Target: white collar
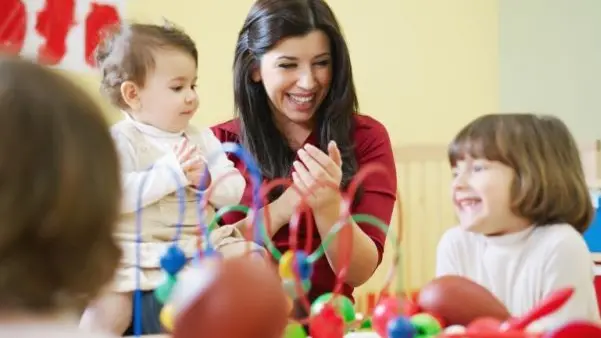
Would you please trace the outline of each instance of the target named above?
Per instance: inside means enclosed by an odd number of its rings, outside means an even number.
[[[501,246],[510,246],[522,243],[524,243],[536,227],[532,225],[524,229],[519,231],[503,235],[495,236],[485,236],[489,244]]]
[[[135,127],[143,133],[149,135],[153,137],[162,138],[180,138],[184,134],[184,130],[177,132],[169,132],[139,121],[135,120],[128,112],[122,111],[126,119],[127,119],[133,123]]]

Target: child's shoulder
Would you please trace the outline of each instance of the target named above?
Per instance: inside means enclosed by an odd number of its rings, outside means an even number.
[[[130,119],[123,119],[113,124],[110,128],[110,132],[113,137],[124,137],[136,128]]]
[[[442,241],[449,242],[476,242],[481,241],[485,238],[483,236],[473,232],[467,231],[460,227],[461,226],[456,225],[446,230],[443,234],[441,238],[441,243]]]
[[[193,125],[189,125],[185,130],[186,135],[191,136],[200,136],[205,137],[209,136],[211,137],[215,137],[214,133],[213,132],[210,128],[206,127],[198,127]]]
[[[555,254],[562,253],[578,255],[589,255],[590,253],[582,235],[571,225],[565,223],[537,226],[532,234],[533,238],[533,242],[542,247],[550,254]]]
[[[459,226],[453,226],[444,232],[438,243],[438,252],[449,252],[447,251],[459,252],[469,255],[471,251],[476,250],[485,243],[485,237],[479,234],[465,230]]]
[[[214,133],[212,129],[207,127],[198,127],[190,125],[186,128],[185,133],[191,142],[197,145],[202,149],[207,150],[213,150],[221,147],[221,143]]]

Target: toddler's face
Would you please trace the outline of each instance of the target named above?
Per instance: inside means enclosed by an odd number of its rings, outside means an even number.
[[[182,51],[174,49],[161,49],[154,53],[155,66],[149,70],[144,87],[139,90],[140,108],[131,113],[140,121],[169,132],[179,132],[186,128],[190,120],[193,116],[198,106],[198,98],[196,90],[197,66],[192,56]]]
[[[467,230],[488,235],[498,235],[521,230],[525,221],[514,214],[511,210],[510,205],[511,187],[515,174],[512,168],[500,162],[481,159],[466,158],[465,160],[459,161],[453,169],[452,195],[454,206],[460,222],[460,226]]]

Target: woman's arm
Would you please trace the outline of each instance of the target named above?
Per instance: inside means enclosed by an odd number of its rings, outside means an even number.
[[[361,198],[351,209],[351,215],[366,214],[376,218],[386,225],[390,223],[396,199],[397,181],[395,164],[390,141],[386,129],[378,122],[370,119],[367,125],[363,125],[362,131],[355,134],[356,154],[360,169],[373,165],[379,166],[382,171],[375,172],[366,176],[361,184],[363,192]],[[382,259],[387,229],[382,229],[367,223],[358,223],[351,221],[349,227],[345,227],[332,243],[327,247],[326,256],[333,270],[338,271],[347,262],[348,268],[345,281],[350,285],[355,286],[363,284],[372,276]],[[315,198],[328,200],[324,204],[313,206],[313,213],[318,231],[324,241],[339,218],[340,212],[340,196],[329,188],[323,188],[315,194]],[[306,147],[306,153],[299,152],[299,157],[315,179],[326,176],[319,171],[327,171],[330,177],[339,176],[341,161],[336,145],[329,147],[329,155],[325,154],[316,148],[312,147]],[[295,183],[303,182],[308,186],[305,170],[297,164],[293,176]],[[338,166],[338,170],[333,169],[332,163],[326,163],[328,157]],[[318,170],[313,162],[320,162],[322,167]],[[340,178],[331,181],[339,184]],[[307,154],[315,160],[307,158]]]
[[[268,233],[272,238],[284,225],[288,224],[300,200],[300,196],[294,188],[290,187],[274,201],[259,209],[258,214],[262,216],[266,227],[269,226]],[[243,231],[248,225],[249,216],[235,223],[235,227]]]
[[[326,248],[326,256],[330,265],[334,271],[338,273],[346,265],[348,269],[345,278],[345,282],[354,287],[360,286],[368,280],[374,273],[379,263],[379,255],[378,248],[374,241],[361,228],[357,223],[351,220],[334,238]],[[314,215],[316,226],[323,241],[324,241],[339,218],[340,212],[340,208],[331,207],[331,208],[319,212]]]

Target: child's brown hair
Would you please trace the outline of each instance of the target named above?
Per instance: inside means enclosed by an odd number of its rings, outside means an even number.
[[[105,36],[97,48],[95,58],[102,75],[101,90],[113,104],[123,110],[128,108],[121,95],[121,85],[127,81],[131,81],[143,88],[148,72],[154,68],[154,60],[153,53],[161,49],[177,49],[189,54],[198,64],[198,52],[194,41],[182,30],[171,24],[161,25],[133,23],[113,27],[105,32]]]
[[[100,108],[83,90],[66,78],[47,68],[21,59],[0,56],[0,311],[49,312],[69,309],[93,298],[114,275],[121,253],[113,234],[120,207],[120,183],[117,154],[109,133],[109,127]]]
[[[515,176],[511,189],[511,201],[512,211],[517,215],[523,217],[540,226],[556,223],[569,223],[581,233],[587,229],[593,216],[593,207],[587,186],[577,145],[567,126],[558,118],[552,116],[525,114],[495,114],[485,115],[474,120],[459,132],[449,146],[448,155],[451,167],[466,157],[479,158],[500,162],[514,169]]]

